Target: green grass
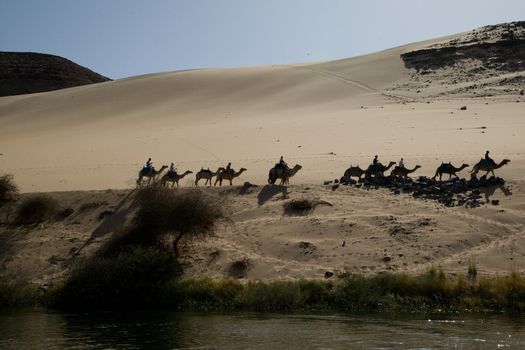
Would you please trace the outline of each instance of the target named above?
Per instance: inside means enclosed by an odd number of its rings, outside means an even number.
[[[504,277],[479,277],[476,283],[469,282],[466,277],[446,277],[442,271],[434,269],[417,276],[394,273],[379,273],[374,275],[344,274],[330,281],[322,280],[277,281],[269,282],[254,281],[243,283],[237,280],[181,279],[178,266],[171,253],[153,248],[136,248],[109,258],[86,260],[77,265],[66,282],[52,291],[43,294],[33,289],[0,286],[0,304],[28,305],[37,302],[68,309],[159,307],[179,310],[228,311],[244,310],[269,312],[322,311],[360,313],[462,313],[483,312],[525,314],[525,279],[516,271]]]
[[[13,307],[32,306],[44,304],[46,297],[46,291],[33,284],[5,283],[0,283],[0,309],[13,308]]]

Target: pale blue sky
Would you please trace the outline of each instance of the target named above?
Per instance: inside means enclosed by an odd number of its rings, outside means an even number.
[[[525,19],[525,0],[390,0],[317,0],[141,0],[0,0],[0,51],[29,51],[49,53],[65,57],[111,78],[119,78],[148,73],[194,68],[247,66],[338,59],[372,52],[408,43],[468,30],[484,25]]]

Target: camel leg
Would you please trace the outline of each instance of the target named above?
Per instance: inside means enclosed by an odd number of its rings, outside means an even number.
[[[493,176],[494,178],[495,176],[494,171],[492,170],[491,172]]]
[[[177,188],[179,188],[179,184],[178,181],[176,182]]]
[[[228,180],[230,181],[230,186],[232,186],[232,179]]]

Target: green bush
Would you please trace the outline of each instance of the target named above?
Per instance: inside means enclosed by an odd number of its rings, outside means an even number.
[[[17,209],[15,217],[15,222],[18,224],[33,224],[38,223],[52,219],[59,213],[59,205],[56,200],[46,195],[36,195],[25,199],[21,202]]]
[[[28,284],[0,283],[0,309],[4,309],[8,308],[24,306],[32,306],[37,305],[43,302],[44,298],[44,291],[38,288],[36,285]]]
[[[215,197],[198,190],[192,189],[175,191],[161,186],[149,186],[139,191],[135,198],[138,208],[133,227],[118,234],[103,247],[102,252],[107,255],[131,245],[138,245],[151,246],[159,244],[169,235],[174,236],[173,249],[177,253],[178,244],[182,237],[187,236],[194,237],[210,233],[220,219],[224,218],[223,204]]]
[[[18,188],[13,179],[12,175],[4,175],[0,177],[0,206],[12,201],[16,200],[19,194]]]
[[[80,261],[71,269],[69,277],[66,281],[63,288],[55,297],[54,305],[68,308],[138,306],[159,305],[158,297],[168,282],[180,275],[180,267],[170,252],[156,247],[142,247],[136,246],[109,257],[94,257],[90,259]]]

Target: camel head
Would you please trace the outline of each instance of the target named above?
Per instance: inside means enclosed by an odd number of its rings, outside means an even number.
[[[189,170],[185,171],[184,175],[192,174],[193,172]]]
[[[300,170],[301,168],[302,170],[302,166],[298,164],[297,164],[291,169],[294,170],[296,172]]]
[[[463,163],[460,168],[463,169],[469,167],[469,164]]]
[[[245,168],[240,168],[239,173],[238,171],[239,174],[246,171],[248,170]]]
[[[506,164],[510,163],[510,160],[508,159],[504,159],[504,161],[503,159],[499,165],[499,167],[506,165]]]
[[[421,166],[420,165],[416,165],[414,169],[415,170],[421,168]]]
[[[167,165],[163,165],[160,169],[159,172],[161,172],[167,168],[169,167]]]
[[[390,168],[395,165],[396,165],[396,162],[392,161],[391,160],[386,168],[385,166],[385,170],[389,169]]]

